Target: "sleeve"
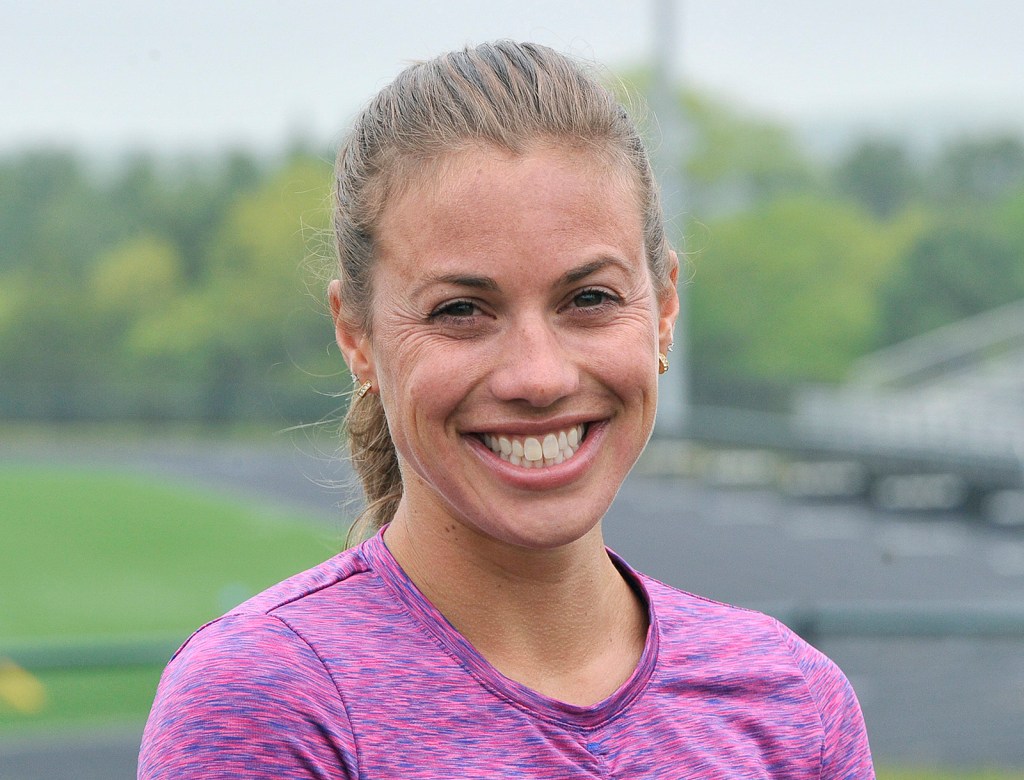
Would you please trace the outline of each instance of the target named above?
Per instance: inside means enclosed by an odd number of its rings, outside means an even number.
[[[820,780],[874,780],[875,775],[862,711],[851,684],[836,664],[789,629],[775,621],[806,681],[811,694],[817,706],[823,729],[823,739]]]
[[[340,780],[358,777],[352,733],[342,697],[320,659],[300,637],[278,618],[265,615],[235,615],[220,619],[198,631],[172,659],[162,677],[144,733],[138,765],[138,780],[254,778]]]

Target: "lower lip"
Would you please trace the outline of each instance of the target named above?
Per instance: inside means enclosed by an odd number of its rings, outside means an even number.
[[[471,447],[490,469],[494,471],[505,481],[514,486],[532,490],[547,490],[565,486],[575,481],[588,469],[595,458],[607,426],[605,421],[589,424],[584,438],[574,455],[562,463],[538,468],[523,468],[504,460],[483,443],[477,436],[467,436]]]

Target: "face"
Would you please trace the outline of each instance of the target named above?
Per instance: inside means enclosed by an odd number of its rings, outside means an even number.
[[[537,549],[562,546],[593,533],[651,433],[657,400],[657,353],[667,348],[678,307],[674,284],[659,296],[645,261],[641,217],[629,180],[575,150],[543,148],[518,157],[496,150],[474,150],[452,158],[439,176],[414,183],[386,207],[378,227],[378,258],[374,268],[370,334],[354,330],[337,317],[339,342],[353,371],[380,393],[403,474],[404,497],[395,522],[459,526],[482,538]]]

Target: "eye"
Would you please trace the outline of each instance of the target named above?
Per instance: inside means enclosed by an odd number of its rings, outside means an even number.
[[[572,299],[572,304],[577,308],[584,309],[600,307],[606,304],[618,302],[618,297],[605,290],[597,288],[588,288],[576,294]]]
[[[441,318],[450,319],[461,319],[471,317],[480,313],[479,307],[471,301],[467,300],[457,300],[448,302],[434,309],[429,315],[430,319],[437,319]]]

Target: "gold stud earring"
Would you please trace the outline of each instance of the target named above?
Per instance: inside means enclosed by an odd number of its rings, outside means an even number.
[[[667,356],[663,353],[658,353],[658,370],[659,374],[664,374],[668,371],[669,367],[669,362]]]
[[[361,400],[368,392],[372,386],[372,380],[368,380],[361,385],[355,394],[355,400]]]

